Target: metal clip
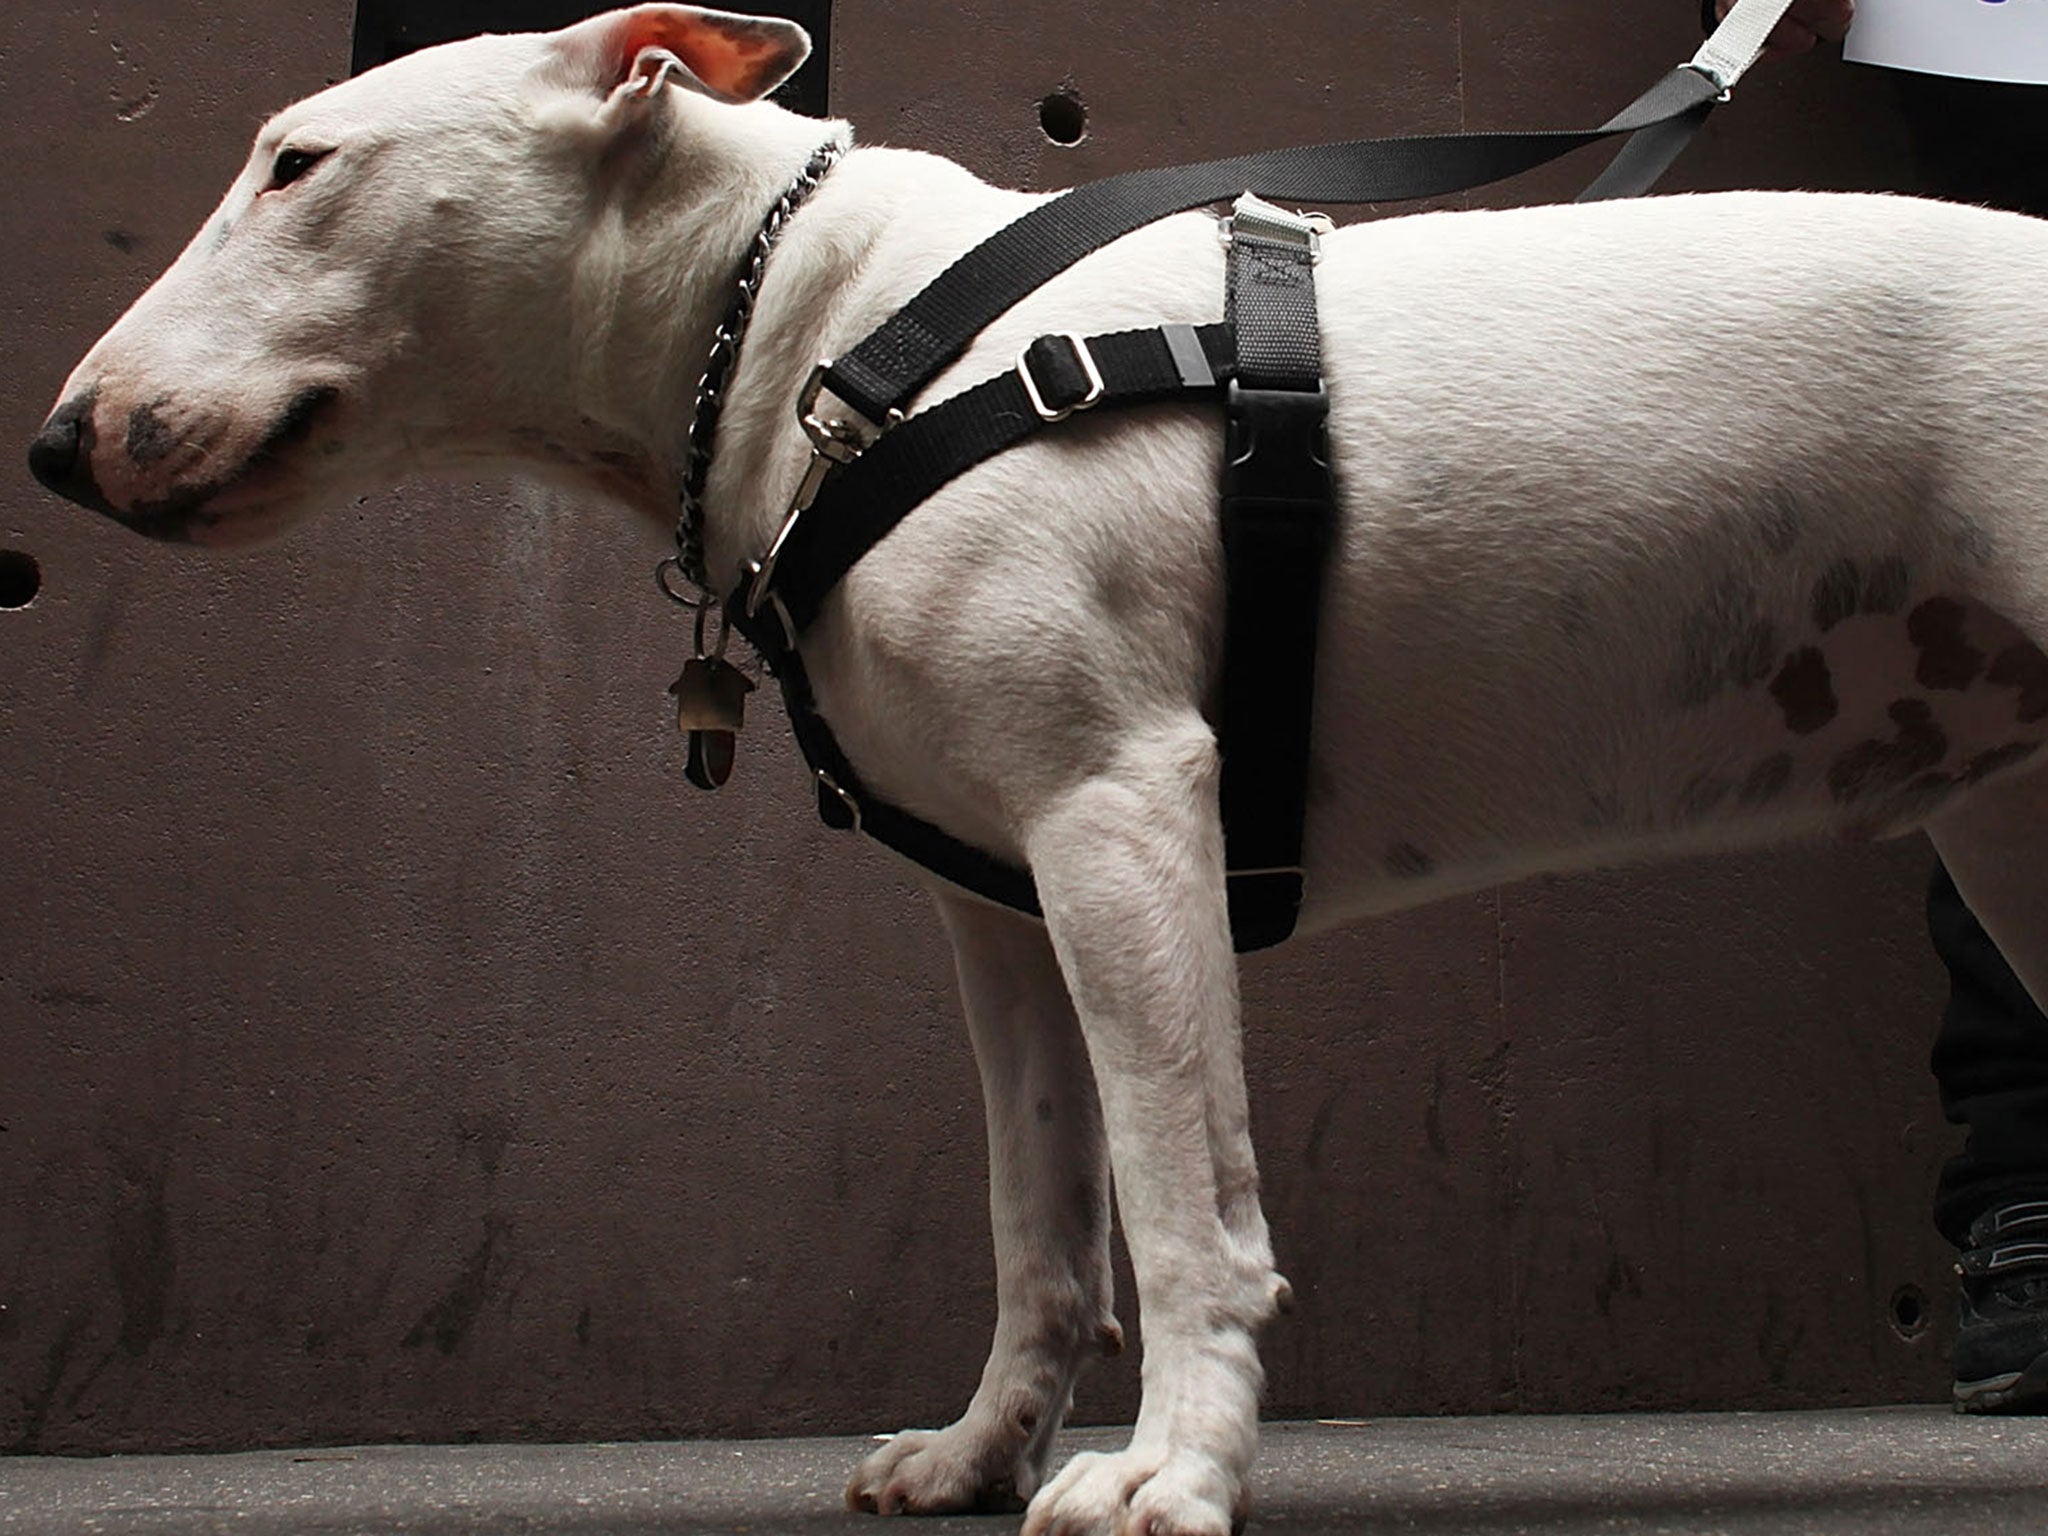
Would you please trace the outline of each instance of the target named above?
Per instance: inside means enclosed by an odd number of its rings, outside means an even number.
[[[1321,260],[1321,238],[1335,230],[1334,222],[1328,215],[1318,212],[1296,213],[1268,202],[1247,191],[1234,202],[1230,213],[1219,227],[1219,238],[1227,247],[1238,229],[1251,237],[1298,246],[1308,250],[1312,264]]]
[[[813,369],[800,393],[797,408],[799,419],[817,452],[839,463],[852,462],[886,430],[905,419],[902,410],[892,409],[884,423],[878,426],[854,414],[854,420],[821,417],[816,405],[824,389],[825,376],[835,362],[828,358],[820,361]]]
[[[817,406],[832,359],[822,359],[814,368],[799,395],[797,410],[800,423],[813,446],[813,453],[784,518],[763,557],[745,564],[749,579],[745,607],[748,618],[756,616],[765,597],[777,562],[802,514],[811,507],[833,469],[856,461],[883,431],[905,419],[901,410],[892,410],[882,429],[858,418],[858,424],[839,418],[826,419],[818,414]],[[781,618],[786,633],[790,628],[786,613]]]
[[[1031,405],[1042,421],[1049,423],[1062,421],[1076,411],[1090,409],[1103,398],[1106,388],[1104,378],[1084,339],[1075,332],[1055,333],[1037,340],[1061,339],[1067,342],[1075,354],[1088,386],[1083,398],[1067,406],[1056,408],[1049,406],[1031,371],[1030,352],[1039,342],[1033,342],[1018,354],[1015,367]]]
[[[772,566],[761,560],[748,560],[742,567],[747,583],[746,613],[750,619],[755,617],[764,599],[772,609],[778,621],[786,648],[795,650],[797,637],[792,620],[781,598],[769,590],[768,584],[772,574]],[[775,660],[771,657],[771,667]]]
[[[858,457],[858,448],[842,459],[822,448],[815,449],[783,520],[764,555],[758,560],[747,562],[749,580],[745,609],[748,618],[756,616],[773,575],[776,564],[803,513],[809,509],[833,469]]]
[[[1732,99],[1732,83],[1712,63],[1697,58],[1683,62],[1678,68],[1690,70],[1701,75],[1718,88],[1718,95],[1712,99],[1716,105],[1725,104]]]
[[[810,509],[832,470],[841,462],[822,452],[814,451],[790,503],[790,515]],[[779,546],[781,539],[780,533],[775,543]]]

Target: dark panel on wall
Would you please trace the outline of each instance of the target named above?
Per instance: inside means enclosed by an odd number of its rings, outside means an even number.
[[[15,454],[0,454],[0,549],[37,562],[34,599],[0,613],[0,1446],[57,1451],[405,1438],[628,1436],[882,1428],[949,1417],[972,1390],[993,1312],[976,1092],[943,945],[905,872],[878,853],[818,832],[796,760],[767,723],[721,797],[688,793],[664,696],[686,628],[651,592],[660,534],[526,486],[402,487],[233,561],[156,548],[42,494]],[[1917,910],[1927,855],[1918,845],[1829,849],[1529,884],[1366,925],[1251,961],[1245,987],[1254,1114],[1277,1245],[1302,1303],[1267,1344],[1276,1413],[1805,1404],[1931,1397],[1943,1389],[1946,1257],[1925,1215],[1934,1167],[1951,1142],[1922,1068],[1941,990]],[[832,99],[868,139],[952,153],[986,175],[1041,188],[1153,162],[1346,135],[1589,121],[1615,108],[1694,42],[1688,1],[1212,4],[840,0]],[[114,0],[0,12],[1,274],[0,439],[25,444],[73,361],[209,211],[264,113],[346,72],[357,12],[346,0]],[[1910,186],[1886,82],[1818,58],[1757,76],[1680,168],[1675,185]],[[1084,1416],[1128,1413],[1137,1371],[1127,1357],[1085,1387]],[[1574,163],[1485,199],[1567,195],[1594,169]],[[1902,1287],[1935,1299],[1933,1330],[1893,1326]],[[1078,143],[1047,136],[1046,98],[1079,104]]]
[[[355,75],[423,47],[484,33],[553,30],[617,7],[600,0],[357,0],[350,73]],[[774,99],[793,110],[821,117],[828,109],[831,0],[769,0],[747,7],[754,14],[782,16],[803,26],[812,38],[813,51],[801,69],[774,93]]]

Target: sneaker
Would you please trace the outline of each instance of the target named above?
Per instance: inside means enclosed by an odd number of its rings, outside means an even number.
[[[1962,1252],[1956,1269],[1960,1280],[1959,1328],[1954,1357],[1954,1407],[1963,1413],[2048,1414],[2048,1200],[2032,1200],[2002,1206],[1979,1217],[1968,1232],[1969,1247]]]

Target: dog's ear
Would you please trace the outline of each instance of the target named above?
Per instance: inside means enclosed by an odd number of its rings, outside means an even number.
[[[652,99],[669,80],[723,102],[737,104],[758,100],[790,76],[809,54],[810,40],[800,25],[778,18],[749,16],[679,4],[647,4],[599,15],[555,34],[552,41],[576,76],[610,99]]]

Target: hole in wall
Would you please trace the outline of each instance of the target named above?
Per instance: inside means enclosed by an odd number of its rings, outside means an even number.
[[[39,593],[41,577],[39,565],[25,550],[0,550],[0,609],[21,609],[31,604]]]
[[[1888,1320],[1894,1332],[1903,1340],[1914,1340],[1926,1332],[1931,1320],[1931,1306],[1926,1292],[1916,1285],[1908,1284],[1899,1287],[1892,1295],[1888,1307]]]
[[[1039,104],[1039,117],[1042,130],[1051,142],[1065,146],[1078,145],[1086,136],[1086,108],[1078,93],[1070,86],[1063,86],[1042,99]]]

